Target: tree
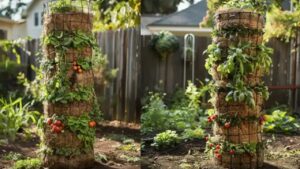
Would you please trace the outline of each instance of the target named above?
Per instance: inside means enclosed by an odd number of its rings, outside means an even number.
[[[182,2],[186,1],[190,3],[190,4],[194,4],[194,0],[142,0],[142,13],[145,14],[168,14],[176,12],[178,9],[178,5]]]
[[[99,31],[109,30],[114,29],[125,28],[134,27],[140,24],[140,7],[141,3],[140,0],[96,0],[94,6],[94,10],[96,11],[94,25],[94,30]]]
[[[9,0],[8,5],[5,7],[1,9],[0,10],[0,15],[5,16],[9,18],[12,18],[13,15],[19,12],[20,9],[24,6],[26,6],[26,3],[21,2],[21,0]],[[14,1],[16,4],[14,7],[12,4]]]

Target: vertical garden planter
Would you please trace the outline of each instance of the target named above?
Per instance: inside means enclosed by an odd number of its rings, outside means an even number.
[[[213,78],[212,102],[216,112],[208,118],[208,121],[214,123],[214,136],[207,139],[207,150],[214,159],[217,164],[227,168],[242,169],[252,169],[262,167],[264,161],[262,135],[262,126],[264,118],[261,112],[263,102],[268,96],[268,92],[262,81],[262,76],[267,73],[271,63],[270,55],[272,50],[264,46],[262,42],[264,20],[261,14],[247,10],[235,9],[219,9],[215,16],[215,28],[213,36],[213,43],[207,48],[208,58],[206,61],[206,67]]]
[[[45,58],[42,66],[44,67],[46,76],[46,92],[44,108],[46,123],[44,127],[44,137],[42,141],[44,156],[44,166],[50,168],[74,168],[79,169],[84,168],[88,168],[93,165],[94,161],[93,143],[95,135],[95,128],[96,122],[92,120],[91,115],[94,110],[93,105],[94,101],[93,76],[91,59],[93,52],[93,48],[96,43],[92,33],[92,14],[84,7],[88,7],[80,2],[75,5],[76,1],[52,1],[47,4],[47,10],[44,17],[44,21],[43,42]]]

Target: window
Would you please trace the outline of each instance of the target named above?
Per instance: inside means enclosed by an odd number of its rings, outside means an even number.
[[[7,31],[0,29],[0,40],[3,40],[7,39]]]
[[[35,13],[34,16],[34,25],[37,26],[39,25],[39,13]]]

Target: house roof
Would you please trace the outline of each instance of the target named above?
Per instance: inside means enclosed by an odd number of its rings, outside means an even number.
[[[169,26],[176,27],[199,27],[199,24],[203,19],[206,15],[207,8],[207,4],[206,0],[201,0],[201,1],[191,6],[186,9],[164,17],[163,18],[148,25],[148,27],[155,26],[166,26],[171,27]]]
[[[6,23],[12,24],[19,23],[19,22],[13,20],[5,16],[0,15],[0,21]]]

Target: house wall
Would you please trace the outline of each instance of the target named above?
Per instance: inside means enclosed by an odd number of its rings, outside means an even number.
[[[28,36],[27,33],[26,22],[21,23],[15,24],[14,25],[12,31],[13,32],[12,37],[13,40],[26,37]]]
[[[27,36],[29,36],[35,39],[40,38],[42,31],[42,23],[41,18],[42,20],[43,5],[43,1],[41,0],[36,0],[38,1],[34,1],[34,3],[28,11],[26,22],[27,34]],[[35,26],[35,13],[38,13],[38,26]]]
[[[13,30],[13,25],[11,23],[3,22],[5,21],[0,21],[0,29],[6,31],[7,33],[7,39],[11,40],[12,38],[13,40],[13,33],[12,28]]]

